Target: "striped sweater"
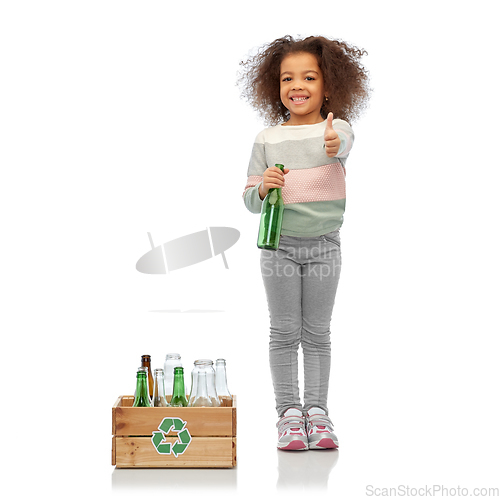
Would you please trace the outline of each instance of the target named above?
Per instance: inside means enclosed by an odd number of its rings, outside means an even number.
[[[279,125],[265,129],[257,135],[253,148],[248,169],[248,177],[243,197],[247,209],[253,213],[260,213],[262,204],[258,191],[265,169],[278,163],[291,170],[285,176],[285,186],[281,189],[285,207],[282,228],[282,235],[305,237],[313,237],[322,235],[340,228],[342,224],[346,198],[345,183],[345,163],[353,144],[354,134],[348,123],[337,118],[333,123],[333,127],[341,140],[339,151],[336,157],[331,158],[326,155],[324,144],[324,135],[326,120],[317,124],[292,126]]]

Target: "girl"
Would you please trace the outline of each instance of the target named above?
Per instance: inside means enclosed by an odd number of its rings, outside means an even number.
[[[261,268],[270,314],[270,364],[278,415],[278,448],[290,450],[337,448],[338,444],[328,412],[327,402],[331,356],[330,339],[330,324],[341,264],[339,230],[342,224],[345,205],[345,164],[355,138],[349,123],[362,112],[369,98],[368,75],[359,61],[365,52],[340,41],[319,37],[295,39],[287,35],[260,49],[257,54],[242,62],[243,71],[239,80],[243,95],[271,127],[258,134],[254,144],[248,169],[248,179],[243,196],[246,207],[251,213],[260,213],[263,199],[271,188],[281,188],[285,207],[280,245],[277,251],[261,250]],[[300,399],[298,383],[298,345],[303,349],[304,383],[303,405]],[[285,165],[283,172],[275,167],[276,162]]]

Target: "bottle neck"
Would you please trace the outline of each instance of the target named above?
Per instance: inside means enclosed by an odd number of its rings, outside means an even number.
[[[151,359],[149,355],[148,355],[143,355],[141,358],[141,364],[143,367],[147,367],[150,371]]]
[[[149,396],[148,389],[146,373],[145,371],[141,371],[137,373],[136,392],[134,402],[134,406],[150,406]]]
[[[164,378],[163,374],[161,374],[155,373],[154,384],[154,396],[157,397],[163,397],[165,396],[164,385]]]
[[[174,373],[174,377],[173,396],[185,396],[184,381],[183,371],[179,371],[176,369]]]
[[[230,397],[231,395],[228,388],[227,384],[227,380],[225,362],[220,362],[222,363],[217,362],[216,367],[215,373],[216,383],[216,389],[218,396]]]
[[[156,369],[154,373],[154,388],[153,392],[152,401],[154,407],[164,407],[168,406],[165,395],[164,384],[164,377],[162,369]]]
[[[147,388],[146,384],[147,384],[146,372],[139,372],[137,375],[137,381],[136,394],[141,395],[143,392],[144,394],[147,392]]]

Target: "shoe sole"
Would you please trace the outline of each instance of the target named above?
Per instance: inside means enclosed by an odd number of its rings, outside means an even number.
[[[338,444],[337,444],[330,438],[324,438],[315,443],[309,443],[309,449],[336,449],[338,448]]]
[[[297,440],[293,441],[292,441],[285,446],[278,446],[278,449],[283,450],[293,450],[297,451],[302,450],[306,450],[308,449],[308,445],[307,445],[301,441]]]

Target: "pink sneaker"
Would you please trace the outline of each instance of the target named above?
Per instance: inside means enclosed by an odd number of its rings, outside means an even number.
[[[278,432],[278,441],[277,448],[283,450],[308,450],[308,440],[305,428],[305,418],[304,418],[301,410],[294,408],[289,408],[284,414],[277,424]]]
[[[319,408],[311,408],[307,413],[306,424],[309,447],[309,449],[337,449],[339,446],[338,439],[333,431],[333,425],[329,417],[327,416],[325,411]]]

